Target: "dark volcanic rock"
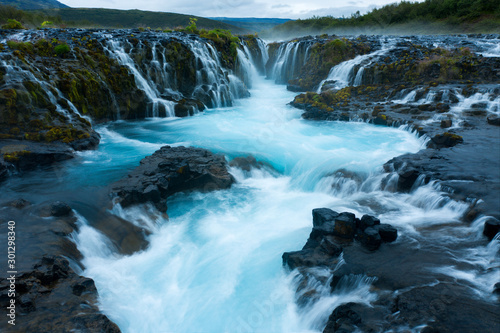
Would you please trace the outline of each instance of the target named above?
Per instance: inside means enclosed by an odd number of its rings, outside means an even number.
[[[39,143],[27,141],[11,140],[2,140],[0,143],[0,151],[3,155],[4,161],[13,165],[18,171],[27,171],[35,169],[39,167],[70,159],[74,157],[73,149],[62,143]]]
[[[376,227],[376,230],[377,228],[383,242],[392,242],[396,240],[397,238],[398,232],[397,234],[397,229],[392,226],[388,224],[381,224]]]
[[[436,148],[436,149],[452,147],[460,143],[463,143],[463,139],[461,136],[454,134],[446,132],[446,133],[435,135],[431,140],[428,145],[429,148]]]
[[[356,331],[356,327],[360,324],[362,320],[360,316],[353,308],[360,305],[354,303],[348,303],[340,306],[335,309],[329,317],[327,325],[323,331],[323,333],[344,332],[352,332]]]
[[[31,271],[23,273],[16,278],[16,294],[15,298],[17,315],[15,328],[17,332],[69,332],[73,331],[88,332],[109,332],[116,333],[120,332],[119,328],[104,315],[100,313],[97,304],[97,292],[93,280],[77,275],[70,266],[69,261],[61,256],[44,256],[38,263],[34,265]],[[7,304],[10,300],[8,293],[10,284],[8,280],[0,278],[0,301],[2,308],[6,308]]]
[[[112,185],[112,191],[118,198],[118,202],[124,207],[136,204],[151,202],[159,210],[165,212],[167,208],[166,200],[168,196],[178,192],[191,190],[210,191],[229,188],[234,182],[234,178],[228,173],[226,161],[222,155],[216,155],[204,149],[197,148],[175,147],[166,146],[140,161],[140,166],[131,172],[128,177],[117,182]]]
[[[60,201],[57,201],[52,204],[50,208],[50,213],[52,216],[59,217],[69,215],[72,211],[71,207],[65,203]]]
[[[358,225],[357,227],[362,230],[363,230],[368,227],[372,227],[380,224],[380,220],[379,219],[369,215],[363,215],[361,219],[360,221],[359,219]]]
[[[382,242],[382,239],[377,228],[373,227],[369,227],[361,231],[359,231],[356,236],[356,239],[361,242],[364,246],[370,250],[375,250],[379,248]]]
[[[335,218],[335,224],[333,234],[340,237],[350,239],[354,237],[356,230],[355,214],[344,212],[340,214]]]
[[[500,126],[500,117],[496,117],[497,116],[493,117],[488,117],[487,120],[488,124],[496,126]]]
[[[339,213],[327,208],[316,208],[318,209],[313,209],[312,213],[313,217],[313,227],[314,229],[323,231],[330,234],[334,232],[335,223],[335,219],[339,216]]]
[[[500,230],[500,221],[494,218],[489,218],[484,224],[483,234],[490,240],[492,240]]]

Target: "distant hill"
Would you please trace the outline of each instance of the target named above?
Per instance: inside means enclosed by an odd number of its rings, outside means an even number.
[[[136,28],[141,27],[146,28],[148,27],[154,29],[159,28],[163,29],[170,28],[183,27],[188,26],[191,18],[197,18],[197,24],[198,28],[212,29],[216,28],[228,30],[236,34],[247,34],[252,32],[249,30],[222,22],[196,16],[172,13],[134,10],[121,10],[93,8],[64,8],[60,9],[56,9],[44,12],[53,16],[60,16],[67,26],[72,27],[90,27],[113,28]]]
[[[131,10],[98,9],[88,8],[65,8],[33,10],[22,10],[10,5],[5,5],[0,3],[0,24],[6,23],[8,19],[14,19],[20,22],[27,28],[36,28],[41,26],[42,22],[47,21],[51,22],[57,27],[100,28],[132,28],[171,29],[188,26],[191,18],[197,18],[197,28],[210,30],[215,29],[222,29],[231,31],[234,34],[251,34],[253,31],[218,21],[192,15],[188,15],[172,13]]]
[[[282,24],[291,20],[292,19],[272,18],[247,18],[213,17],[209,17],[209,19],[215,20],[236,26],[242,28],[250,30],[254,32],[259,32],[263,30],[270,29],[278,25]]]
[[[330,33],[337,34],[432,34],[459,33],[500,33],[500,0],[427,0],[423,2],[416,2],[404,1],[387,5],[363,15],[358,12],[347,18],[335,18],[331,16],[321,17],[314,17],[309,19],[290,21],[259,34],[265,38],[282,39],[314,34]]]
[[[67,5],[63,4],[56,0],[0,0],[0,5],[9,5],[18,8],[18,9],[29,10],[51,9],[56,8],[69,8]]]

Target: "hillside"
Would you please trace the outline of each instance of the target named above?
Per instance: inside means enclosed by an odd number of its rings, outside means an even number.
[[[222,17],[209,17],[209,19],[215,20],[229,24],[255,32],[259,33],[261,31],[265,30],[270,29],[276,26],[284,23],[290,21],[290,19],[274,18],[244,18]]]
[[[42,9],[63,8],[68,8],[68,5],[63,4],[56,0],[0,0],[0,5],[9,5],[15,7],[19,9],[28,10],[38,10]]]
[[[42,22],[47,21],[51,22],[57,27],[100,28],[137,28],[166,29],[171,29],[189,26],[191,18],[196,18],[198,28],[211,30],[216,29],[228,30],[235,34],[248,34],[252,31],[222,22],[196,16],[172,13],[131,10],[98,9],[86,8],[66,8],[24,11],[7,5],[0,5],[0,24],[5,24],[8,19],[14,19],[20,22],[27,28],[36,28],[41,26]]]
[[[197,18],[197,24],[199,28],[211,29],[218,28],[232,31],[234,33],[241,34],[250,33],[247,30],[221,22],[191,15],[161,12],[157,12],[134,10],[121,10],[90,8],[66,8],[49,11],[50,15],[58,15],[66,22],[68,26],[81,27],[123,28],[128,28],[149,27],[153,29],[162,28],[160,29],[173,28],[189,25],[190,18]]]
[[[427,0],[423,2],[414,2],[404,1],[387,5],[363,15],[358,12],[349,17],[335,18],[331,16],[321,17],[315,17],[303,20],[290,21],[261,33],[263,37],[275,39],[301,36],[312,34],[332,33],[341,34],[428,34],[457,33],[500,33],[500,2],[489,0]]]

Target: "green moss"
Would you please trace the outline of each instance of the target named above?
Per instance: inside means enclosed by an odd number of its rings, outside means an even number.
[[[14,163],[18,161],[21,156],[23,156],[31,154],[31,152],[26,150],[22,150],[24,151],[17,151],[5,153],[3,155],[3,159],[7,162]]]
[[[70,52],[70,49],[68,45],[64,43],[59,45],[58,45],[54,48],[54,52],[59,56],[63,56]]]
[[[21,51],[25,53],[33,53],[33,44],[30,42],[22,42],[13,40],[9,40],[7,41],[7,45],[10,49],[14,50],[18,50]]]

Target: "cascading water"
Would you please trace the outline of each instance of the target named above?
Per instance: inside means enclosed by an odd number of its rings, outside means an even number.
[[[241,100],[234,108],[213,110],[189,119],[154,119],[139,123],[114,123],[101,128],[102,141],[99,151],[81,157],[93,166],[84,170],[78,166],[70,172],[94,173],[111,160],[116,162],[125,147],[140,151],[136,158],[149,154],[163,144],[200,146],[224,154],[230,159],[250,154],[269,164],[269,168],[246,171],[231,169],[238,182],[230,190],[204,194],[199,193],[179,194],[169,200],[169,221],[145,207],[113,208],[114,213],[152,231],[149,249],[130,256],[117,255],[105,236],[93,229],[83,216],[79,219],[80,232],[73,237],[84,255],[85,275],[94,278],[99,291],[101,309],[126,332],[182,331],[231,332],[278,332],[322,330],[331,311],[339,305],[350,301],[369,303],[377,297],[370,289],[371,279],[365,276],[352,276],[342,288],[332,294],[325,284],[311,277],[304,292],[313,287],[320,296],[319,301],[297,306],[295,290],[300,279],[295,271],[289,274],[282,268],[281,253],[301,248],[311,229],[311,209],[319,207],[329,207],[358,214],[373,213],[398,226],[403,237],[415,237],[416,228],[457,221],[466,207],[444,197],[437,188],[427,184],[408,195],[387,191],[388,185],[378,167],[392,156],[419,150],[424,143],[409,132],[391,128],[377,127],[362,123],[308,122],[300,119],[299,111],[285,106],[293,95],[281,87],[256,78],[251,99]],[[344,189],[332,186],[331,171],[345,168],[359,175],[357,188]],[[326,272],[316,272],[314,276],[330,274]],[[107,173],[98,177],[117,177]]]
[[[120,42],[114,40],[110,40],[108,49],[111,54],[113,54],[120,63],[128,68],[134,76],[138,87],[144,91],[152,103],[152,108],[149,116],[155,117],[159,117],[159,107],[162,106],[169,117],[173,117],[175,115],[174,108],[175,103],[171,101],[166,100],[159,97],[159,93],[156,88],[156,85],[146,78],[149,76],[143,76],[137,68],[134,62],[126,52]],[[158,61],[154,60],[152,61],[153,67],[158,65]],[[165,68],[159,70],[166,76]],[[156,55],[155,49],[153,46],[153,54]]]
[[[56,86],[45,80],[41,80],[30,71],[20,66],[13,60],[9,59],[10,60],[1,60],[1,66],[6,70],[3,79],[5,85],[22,85],[24,81],[30,81],[41,86],[44,93],[50,101],[56,107],[56,111],[60,113],[70,121],[68,122],[73,122],[75,117],[83,118],[90,122],[92,121],[90,118],[81,114],[71,101],[64,97],[60,90]],[[65,109],[61,104],[60,104],[62,100],[68,106]],[[38,68],[34,68],[35,72],[39,72]],[[43,74],[39,75],[43,77]]]
[[[357,86],[362,84],[363,75],[364,71],[364,67],[376,62],[380,57],[392,49],[391,42],[382,44],[382,49],[366,54],[357,56],[353,59],[343,62],[333,67],[330,71],[326,79],[320,82],[316,93],[320,93],[324,83],[328,81],[334,81],[334,89],[341,89],[350,85]]]
[[[313,41],[307,40],[305,41],[299,41],[286,43],[282,43],[277,51],[277,54],[270,72],[267,73],[269,78],[273,79],[278,83],[286,83],[297,76],[300,70],[300,66],[304,65],[307,61],[309,56],[311,46],[313,45]]]
[[[23,178],[22,190],[47,198],[57,192],[72,193],[78,188],[95,190],[121,178],[143,158],[166,144],[202,147],[225,155],[229,160],[241,156],[253,155],[268,166],[247,171],[236,168],[230,170],[238,182],[229,190],[207,193],[181,193],[169,198],[169,220],[148,205],[129,208],[113,207],[111,212],[151,232],[148,249],[127,256],[118,254],[112,242],[96,229],[83,208],[77,215],[80,230],[72,236],[84,257],[85,270],[81,273],[94,279],[99,292],[100,309],[121,327],[122,332],[202,331],[207,332],[320,332],[333,309],[346,302],[371,303],[377,299],[377,292],[370,287],[376,278],[355,274],[343,277],[334,293],[329,287],[331,270],[316,268],[304,287],[298,271],[287,272],[282,266],[282,252],[300,249],[310,233],[312,208],[329,207],[338,211],[377,215],[381,220],[397,226],[400,235],[396,244],[407,246],[410,258],[423,248],[434,261],[422,262],[408,260],[408,266],[421,265],[431,280],[442,275],[452,276],[484,298],[495,281],[490,278],[499,272],[494,260],[498,250],[498,242],[485,246],[459,246],[469,236],[479,237],[483,220],[477,219],[471,227],[458,223],[468,205],[451,200],[436,183],[413,187],[409,193],[394,192],[399,174],[381,172],[381,165],[392,157],[421,149],[426,142],[404,128],[377,127],[364,123],[310,122],[301,119],[299,110],[286,106],[294,94],[257,76],[248,50],[239,50],[238,56],[244,77],[222,71],[215,49],[192,42],[191,46],[197,60],[198,88],[214,82],[214,105],[224,106],[226,93],[233,98],[240,90],[232,82],[253,83],[252,98],[237,101],[233,107],[213,109],[190,118],[150,119],[138,122],[113,122],[96,128],[103,138],[98,150],[80,153],[77,159],[59,168],[55,178]],[[173,96],[175,82],[165,59],[154,44],[148,71],[133,65],[154,97]],[[109,46],[124,65],[131,56],[131,52],[122,44]],[[74,201],[88,200],[89,211],[97,210],[96,200],[79,196]],[[161,78],[166,82],[161,89],[148,75]],[[293,53],[287,52],[292,62],[300,62]],[[391,262],[380,262],[391,270],[395,267]],[[319,298],[304,298],[313,290]],[[448,252],[453,254],[454,265],[449,264]],[[342,258],[336,270],[349,260]],[[437,229],[445,230],[429,237]],[[10,195],[16,189],[9,189],[5,194]]]

